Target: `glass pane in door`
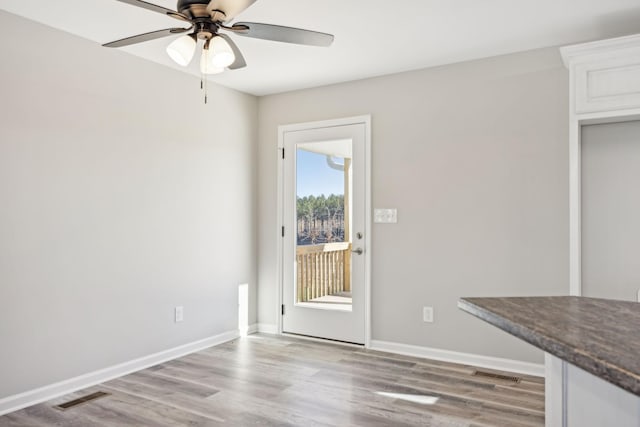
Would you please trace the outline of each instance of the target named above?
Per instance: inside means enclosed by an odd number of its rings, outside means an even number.
[[[350,196],[351,191],[351,140],[341,140],[297,144],[296,154],[296,273],[295,288],[296,304],[317,308],[351,311],[352,307],[351,280]]]

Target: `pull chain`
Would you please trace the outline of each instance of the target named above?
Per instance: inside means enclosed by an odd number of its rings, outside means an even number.
[[[204,73],[201,73],[201,78],[200,87],[204,92],[204,104],[207,104],[208,92],[208,82]]]
[[[208,38],[204,43],[202,54],[201,63],[201,87],[204,91],[204,104],[207,104],[208,88],[208,81],[207,77],[210,51],[209,50],[210,40],[212,39]]]

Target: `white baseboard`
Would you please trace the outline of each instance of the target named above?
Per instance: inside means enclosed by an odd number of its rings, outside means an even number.
[[[256,323],[249,325],[247,333],[250,335],[250,334],[254,334],[258,332],[259,332],[259,325]]]
[[[277,325],[273,324],[268,324],[260,323],[256,326],[258,326],[258,332],[263,333],[270,334],[274,334],[272,335],[278,334],[278,329]]]
[[[10,396],[0,399],[0,415],[5,414],[67,394],[72,392],[99,384],[127,374],[195,352],[238,338],[239,332],[234,330],[156,353],[96,371],[85,374],[36,389]]]
[[[377,340],[372,340],[369,348],[375,350],[442,361],[474,366],[479,367],[529,375],[541,377],[545,377],[545,368],[544,364],[538,364],[514,360],[446,350]]]

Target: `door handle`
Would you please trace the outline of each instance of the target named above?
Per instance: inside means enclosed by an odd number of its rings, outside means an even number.
[[[357,249],[352,249],[352,252],[357,254],[358,255],[362,255],[364,252],[365,251],[361,248],[355,248]]]

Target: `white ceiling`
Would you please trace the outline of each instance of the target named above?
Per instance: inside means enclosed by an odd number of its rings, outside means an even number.
[[[263,95],[387,74],[550,46],[555,46],[640,32],[640,2],[633,0],[401,0],[394,2],[379,0],[260,0],[238,16],[238,20],[260,22],[305,28],[335,34],[335,43],[328,48],[302,46],[238,37],[234,37],[248,64],[246,68],[211,77],[214,82],[256,95]],[[0,7],[7,11],[100,43],[158,29],[180,26],[181,22],[156,13],[111,0],[0,0]],[[187,70],[174,64],[167,56],[164,49],[173,38],[165,38],[121,49],[160,64],[200,75],[195,60]],[[146,0],[175,10],[175,0]]]

